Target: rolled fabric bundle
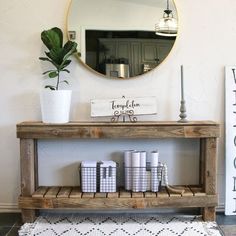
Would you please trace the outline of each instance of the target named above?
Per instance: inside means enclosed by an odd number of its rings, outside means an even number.
[[[151,191],[151,171],[149,170],[147,171],[146,172],[146,191]]]
[[[140,154],[140,191],[143,192],[147,191],[147,184],[146,169],[146,151],[141,151]]]
[[[135,192],[139,192],[140,190],[140,152],[136,151],[134,152],[132,152],[132,191]]]
[[[154,151],[152,152],[151,153],[151,191],[153,192],[157,192],[158,190],[159,183],[158,178],[158,161],[159,155],[158,151]]]
[[[132,154],[132,152],[135,150],[128,150],[124,151],[124,168],[125,174],[124,172],[125,178],[125,189],[128,190],[132,190],[132,156],[131,158]]]

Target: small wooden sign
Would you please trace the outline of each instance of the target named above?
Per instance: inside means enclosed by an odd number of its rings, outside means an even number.
[[[156,114],[157,112],[157,106],[156,97],[135,97],[131,98],[110,99],[102,100],[91,100],[91,117],[98,117],[113,116],[116,114],[122,114],[127,113],[127,114],[131,112],[134,115],[141,115]]]
[[[225,193],[226,191],[225,200],[225,215],[236,215],[236,66],[227,66],[225,69],[225,146],[226,154],[225,152],[226,158],[226,176],[225,178],[226,182],[225,187],[226,185]]]

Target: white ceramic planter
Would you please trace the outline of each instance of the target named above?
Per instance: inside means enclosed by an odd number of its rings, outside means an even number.
[[[71,95],[72,91],[70,90],[43,90],[45,91],[41,91],[40,96],[41,109],[42,117],[42,121],[45,123],[65,123],[69,122],[70,109],[71,99]]]

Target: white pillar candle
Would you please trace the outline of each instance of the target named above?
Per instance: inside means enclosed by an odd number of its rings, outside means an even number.
[[[183,102],[184,98],[184,80],[183,69],[183,65],[181,65],[181,99]]]

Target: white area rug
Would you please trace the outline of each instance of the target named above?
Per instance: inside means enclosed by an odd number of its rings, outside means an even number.
[[[199,236],[197,235],[206,236],[222,236],[215,222],[202,222],[201,217],[195,216],[149,216],[144,215],[130,216],[78,216],[57,216],[42,216],[38,217],[34,224],[24,224],[19,231],[19,236],[93,236],[169,236]]]

